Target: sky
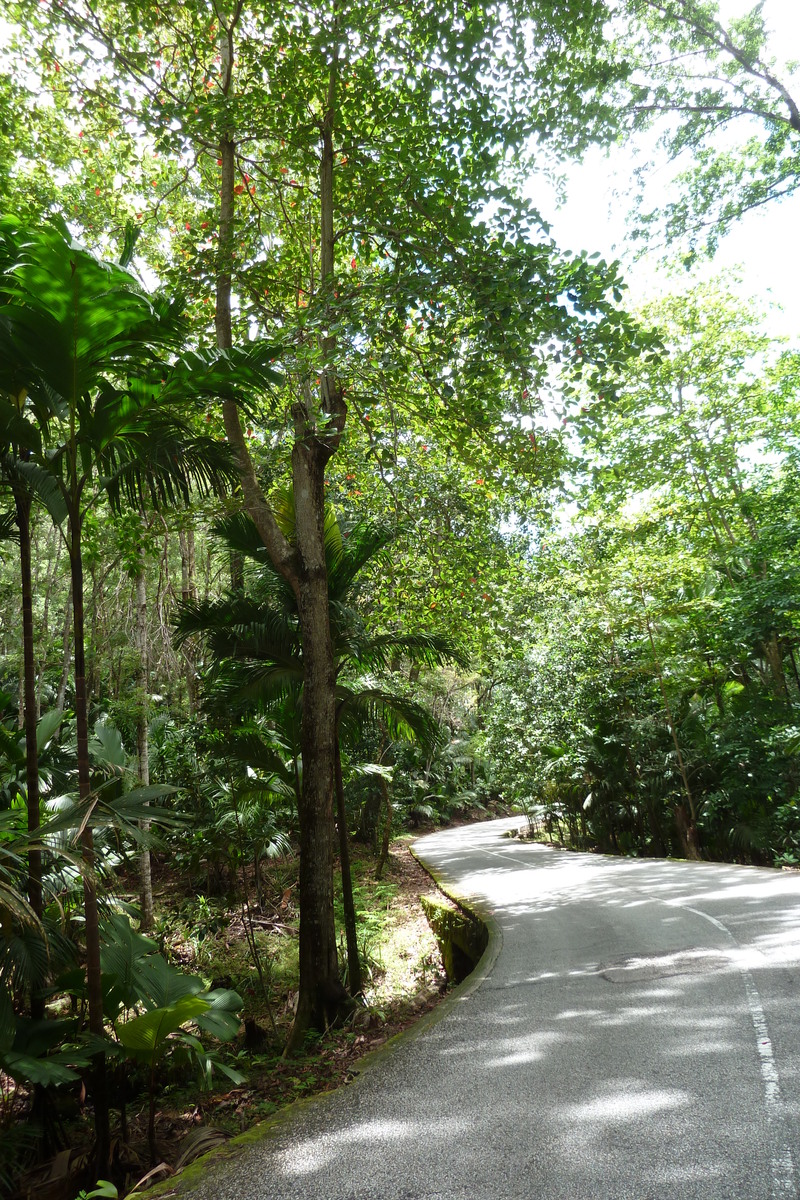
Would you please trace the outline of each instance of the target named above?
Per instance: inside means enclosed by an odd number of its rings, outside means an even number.
[[[636,303],[665,288],[685,286],[686,276],[672,283],[666,277],[655,254],[635,260],[628,248],[626,218],[628,207],[618,194],[631,194],[633,171],[637,161],[626,147],[613,147],[609,153],[596,147],[588,152],[583,161],[567,170],[566,202],[558,209],[554,192],[537,176],[530,184],[530,196],[550,222],[556,243],[564,250],[598,252],[606,259],[620,258],[625,267],[625,275],[632,297]],[[779,304],[783,312],[771,311],[768,328],[774,334],[800,340],[800,193],[791,198],[747,214],[721,244],[712,266],[701,268],[704,277],[724,268],[741,267],[744,293],[764,303]],[[765,0],[764,10],[768,25],[775,33],[774,46],[783,48],[789,57],[800,59],[800,0]],[[721,6],[726,16],[736,16],[752,6],[739,0],[727,0]]]
[[[566,203],[558,210],[545,203],[537,182],[537,200],[547,214],[556,242],[562,250],[598,252],[607,259],[621,258],[625,277],[635,303],[648,298],[660,290],[684,286],[685,276],[671,282],[655,253],[636,260],[627,248],[626,209],[614,192],[625,192],[632,177],[633,159],[623,151],[614,149],[607,157],[599,151],[591,151],[582,163],[568,171]],[[698,278],[726,268],[741,269],[744,293],[768,305],[777,303],[782,311],[771,311],[768,327],[773,334],[800,340],[800,194],[782,202],[747,214],[721,243],[713,264],[698,269]]]

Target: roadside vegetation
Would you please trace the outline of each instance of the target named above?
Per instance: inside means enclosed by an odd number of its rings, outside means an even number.
[[[111,1179],[122,1196],[139,1182],[164,1179],[210,1149],[247,1130],[294,1101],[349,1083],[364,1054],[377,1049],[436,1005],[448,989],[439,950],[420,906],[420,898],[434,886],[408,850],[408,838],[393,842],[380,882],[374,879],[375,857],[363,848],[352,863],[365,981],[364,1002],[343,1025],[309,1037],[300,1051],[289,1059],[282,1055],[296,1006],[298,976],[297,860],[291,853],[263,865],[260,904],[255,898],[252,875],[248,878],[249,916],[244,893],[207,895],[198,891],[200,883],[165,861],[154,869],[155,924],[147,951],[160,953],[181,975],[199,977],[204,989],[235,990],[241,1000],[236,1036],[225,1040],[199,1033],[205,1047],[201,1058],[171,1030],[160,1049],[153,1132],[149,1132],[151,1087],[146,1064],[135,1055],[129,1038],[120,1042],[113,1072]],[[58,1151],[42,1161],[41,1150],[30,1137],[29,1124],[37,1093],[30,1082],[2,1074],[4,1194],[71,1198],[93,1182],[93,1123],[79,1079],[61,1082],[45,1102],[45,1115]],[[134,901],[124,884],[136,882],[122,873],[113,895],[118,912]],[[48,1002],[48,1018],[64,1017],[66,996],[54,994]],[[344,951],[345,933],[339,903],[339,941]],[[260,972],[254,968],[253,946],[262,964]]]
[[[705,857],[778,866],[800,865],[800,359],[734,274],[692,273],[737,220],[796,191],[800,119],[795,72],[772,43],[764,4],[729,22],[710,0],[442,3],[287,5],[8,0],[0,32],[0,1187],[12,1195],[69,1200],[81,1189],[107,1194],[190,1156],[288,1100],[347,1078],[356,1057],[436,1001],[443,979],[413,895],[427,886],[396,839],[455,820],[518,810],[559,843],[613,853]],[[680,265],[680,280],[645,306],[630,302],[622,263],[558,248],[530,187],[588,149],[631,140],[646,150],[632,193],[632,239]],[[34,1161],[45,1174],[21,1184]]]

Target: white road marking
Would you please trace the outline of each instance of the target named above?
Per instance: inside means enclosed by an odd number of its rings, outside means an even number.
[[[740,973],[744,983],[748,1006],[755,1033],[768,1119],[773,1131],[774,1142],[771,1157],[772,1193],[774,1200],[797,1197],[794,1163],[785,1124],[784,1105],[780,1089],[779,1076],[761,998],[750,970],[734,955],[732,959]],[[707,913],[688,906],[678,905],[686,910],[704,919],[723,932],[734,945],[738,947],[738,942],[730,930],[721,921]]]
[[[695,915],[712,924],[724,934],[734,947],[729,959],[738,969],[743,981],[760,1061],[766,1111],[772,1134],[770,1165],[772,1184],[772,1200],[797,1200],[798,1195],[794,1162],[787,1127],[784,1104],[780,1089],[779,1075],[761,999],[752,974],[737,950],[741,949],[734,935],[721,921],[705,912],[673,901],[673,905]],[[525,844],[510,838],[507,845],[493,850],[484,845],[473,848],[480,853],[501,859],[506,867],[529,871],[531,860],[517,861],[505,851]],[[649,893],[645,893],[649,901],[669,903]]]

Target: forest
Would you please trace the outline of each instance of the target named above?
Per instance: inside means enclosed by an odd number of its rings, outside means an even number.
[[[753,211],[796,204],[800,119],[797,66],[779,59],[767,5],[735,11],[712,0],[546,0],[293,3],[9,0],[0,27],[0,1192],[14,1197],[122,1196],[165,1157],[155,1117],[166,1085],[234,1094],[256,1070],[273,1080],[338,1053],[326,1039],[391,1022],[375,997],[375,935],[412,832],[448,821],[519,812],[534,836],[584,851],[800,867],[800,560],[797,556],[800,350],[775,334],[769,308],[713,257]],[[630,243],[673,268],[648,301],[632,300],[626,262],[561,249],[533,195],[562,188],[590,147],[642,146],[640,165],[617,183],[629,208]],[[130,1166],[128,1113],[139,1113],[143,1157]]]

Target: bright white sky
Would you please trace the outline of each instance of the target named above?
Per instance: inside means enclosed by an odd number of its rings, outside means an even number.
[[[559,209],[540,178],[531,181],[530,196],[551,224],[556,243],[564,250],[599,252],[606,258],[620,258],[626,266],[626,278],[635,302],[670,286],[670,281],[659,273],[656,255],[634,261],[626,251],[626,204],[624,198],[632,180],[635,160],[626,148],[614,148],[608,155],[598,150],[589,151],[582,164],[568,171],[567,202]],[[720,246],[712,269],[704,268],[704,275],[725,267],[741,266],[745,293],[765,303],[778,303],[784,312],[772,314],[770,332],[798,339],[800,331],[800,194],[785,201],[748,214]],[[776,57],[800,58],[800,0],[766,0],[764,7],[767,23],[775,34]],[[735,16],[751,8],[751,1],[729,0],[721,6],[724,16]],[[671,286],[685,286],[685,275]]]

